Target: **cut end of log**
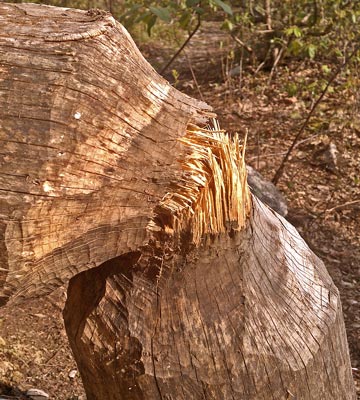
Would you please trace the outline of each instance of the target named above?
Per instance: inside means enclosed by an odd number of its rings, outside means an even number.
[[[188,149],[186,156],[180,161],[184,172],[182,176],[173,186],[172,191],[166,194],[157,208],[152,228],[159,227],[171,235],[182,232],[190,233],[191,240],[195,245],[199,244],[203,236],[207,234],[215,234],[240,230],[245,226],[247,217],[251,208],[251,200],[250,193],[247,183],[247,173],[244,159],[246,143],[246,137],[243,145],[239,145],[239,139],[236,134],[232,137],[220,128],[217,120],[213,119],[211,124],[203,128],[190,124],[187,129],[186,135],[179,139]]]

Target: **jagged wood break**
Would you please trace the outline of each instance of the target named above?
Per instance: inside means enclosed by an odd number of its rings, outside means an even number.
[[[185,231],[190,232],[193,243],[198,245],[202,237],[207,234],[214,234],[223,233],[227,230],[240,230],[245,226],[246,218],[250,211],[251,203],[249,189],[247,183],[247,175],[245,163],[245,152],[246,138],[244,145],[240,146],[238,135],[230,136],[220,128],[217,120],[213,118],[212,123],[202,128],[195,125],[189,125],[185,136],[179,139],[188,149],[186,156],[180,162],[184,172],[183,176],[174,183],[172,189],[162,200],[156,210],[157,216],[154,220],[168,233],[173,233]]]
[[[45,295],[61,285],[68,284],[68,295],[63,314],[66,330],[89,400],[354,400],[355,396],[339,294],[321,261],[314,255],[291,225],[249,194],[244,163],[244,147],[220,130],[216,121],[209,128],[202,128],[214,115],[208,105],[191,98],[171,87],[145,60],[124,28],[107,13],[66,9],[30,4],[0,4],[0,303],[11,307],[32,297]]]

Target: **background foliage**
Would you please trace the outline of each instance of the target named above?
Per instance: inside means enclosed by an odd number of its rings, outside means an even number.
[[[246,46],[247,50],[253,50],[260,60],[258,45],[276,48],[285,48],[287,56],[304,57],[314,58],[319,55],[329,58],[344,57],[349,48],[359,39],[358,25],[360,21],[360,1],[346,0],[243,0],[226,2],[221,0],[178,0],[168,1],[138,0],[31,0],[31,2],[67,7],[80,8],[100,8],[108,10],[129,29],[133,30],[140,25],[145,26],[147,32],[150,36],[154,25],[167,24],[169,29],[179,29],[190,32],[199,20],[216,20],[235,37],[241,40]],[[13,2],[30,2],[30,0],[13,0]]]

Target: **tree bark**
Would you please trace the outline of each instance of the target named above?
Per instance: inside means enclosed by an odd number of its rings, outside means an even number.
[[[87,12],[28,4],[20,5],[0,4],[0,138],[3,144],[0,156],[0,295],[3,303],[21,301],[50,292],[58,286],[68,283],[68,296],[64,311],[64,319],[68,337],[83,380],[88,399],[146,399],[179,400],[183,399],[306,400],[353,400],[355,396],[339,295],[323,264],[309,249],[292,226],[250,194],[247,187],[243,147],[219,129],[209,106],[180,93],[159,76],[143,58],[124,28],[107,13],[91,10]]]
[[[265,7],[266,21],[266,25],[268,30],[272,30],[272,23],[271,6],[271,0],[265,0]]]
[[[168,192],[168,184],[175,179],[180,169],[176,157],[181,155],[181,145],[176,138],[185,131],[188,123],[200,123],[210,116],[210,107],[178,92],[159,76],[143,58],[125,29],[105,12],[91,10],[87,12],[36,5],[20,5],[0,4],[1,27],[0,48],[1,72],[1,139],[3,144],[1,153],[0,200],[2,219],[2,237],[6,245],[7,254],[3,253],[0,281],[4,282],[3,301],[10,297],[13,302],[34,295],[44,294],[65,283],[74,275],[127,252],[134,251],[149,240],[148,224],[159,201]]]

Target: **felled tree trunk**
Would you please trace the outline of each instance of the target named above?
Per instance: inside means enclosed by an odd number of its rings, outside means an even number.
[[[2,303],[19,302],[48,293],[60,285],[69,283],[64,319],[70,343],[83,380],[88,399],[151,399],[176,400],[186,399],[303,400],[349,400],[355,397],[339,295],[323,264],[309,249],[292,226],[248,193],[243,146],[219,129],[208,106],[177,91],[159,76],[143,58],[124,28],[108,14],[98,11],[80,11],[28,4],[20,5],[0,4],[0,132],[2,145],[0,155],[0,278]]]

